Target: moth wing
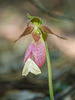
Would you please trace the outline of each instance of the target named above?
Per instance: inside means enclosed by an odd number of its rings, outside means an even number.
[[[41,74],[41,70],[39,68],[33,60],[29,58],[26,62],[23,69],[22,74],[23,76],[27,76],[29,72],[30,72],[36,75]]]
[[[30,60],[30,64],[29,71],[34,74],[36,75],[41,74],[41,70],[39,68],[33,60],[29,58]]]
[[[23,76],[27,76],[29,72],[29,70],[30,60],[28,59],[25,64],[23,69],[22,74]]]

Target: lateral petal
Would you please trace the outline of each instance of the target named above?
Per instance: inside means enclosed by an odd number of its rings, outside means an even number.
[[[15,42],[20,39],[20,38],[29,34],[33,31],[34,27],[32,26],[27,26],[23,33],[21,35]]]
[[[40,26],[41,31],[43,31],[48,34],[49,34],[49,33],[54,35],[62,39],[67,40],[67,38],[61,36],[54,33],[50,30],[51,29],[43,25]]]

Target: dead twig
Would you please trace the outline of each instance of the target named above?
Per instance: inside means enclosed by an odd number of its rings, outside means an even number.
[[[58,19],[62,20],[63,19],[73,21],[75,21],[75,19],[67,16],[62,15],[58,15],[52,12],[43,6],[43,5],[40,0],[29,0],[29,2],[31,2],[33,4],[42,11],[43,11],[52,17]]]

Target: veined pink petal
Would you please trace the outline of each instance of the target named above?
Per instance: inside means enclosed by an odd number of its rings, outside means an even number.
[[[42,67],[43,63],[44,64],[46,56],[46,50],[44,42],[40,42],[40,43],[36,45],[32,42],[28,48],[26,52],[24,60],[24,65],[25,63],[26,62],[28,58],[30,58],[36,63],[39,68]]]

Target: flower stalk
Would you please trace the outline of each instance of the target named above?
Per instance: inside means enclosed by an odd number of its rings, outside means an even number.
[[[48,73],[49,85],[49,92],[51,100],[54,100],[53,92],[52,81],[51,68],[51,66],[49,54],[47,43],[48,42],[45,42],[46,50],[46,54],[48,67]]]

